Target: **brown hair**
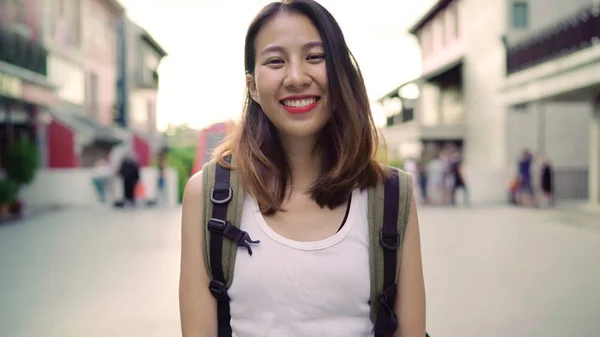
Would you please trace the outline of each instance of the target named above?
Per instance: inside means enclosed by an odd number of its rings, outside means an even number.
[[[340,27],[334,18],[324,7],[312,0],[285,0],[266,5],[250,24],[245,41],[245,69],[247,74],[253,76],[255,68],[255,38],[265,23],[282,11],[293,11],[304,15],[310,19],[320,33],[324,46],[329,92],[329,102],[332,115],[321,132],[318,144],[322,158],[321,174],[307,191],[319,206],[333,208],[346,202],[354,188],[366,189],[378,183],[389,171],[377,162],[376,156],[379,145],[378,133],[371,114],[369,102],[361,72],[347,45]],[[236,169],[244,190],[256,198],[263,213],[269,215],[283,210],[281,206],[286,196],[291,179],[289,160],[281,144],[276,128],[246,90],[245,104],[241,123],[225,141],[215,150],[214,157],[222,165]],[[236,162],[233,166],[228,165],[223,158],[232,153]]]

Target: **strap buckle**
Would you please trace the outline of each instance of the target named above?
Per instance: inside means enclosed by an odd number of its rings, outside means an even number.
[[[223,204],[227,203],[232,199],[233,193],[232,189],[231,188],[228,183],[223,184],[221,184],[225,186],[219,186],[220,184],[219,183],[215,184],[215,188],[212,189],[210,196],[210,200],[215,204]]]
[[[245,247],[250,255],[254,254],[253,253],[250,244],[259,244],[261,240],[252,240],[248,233],[232,225],[230,221],[220,220],[222,219],[211,218],[208,222],[208,227],[209,231],[222,235],[235,242],[238,247]]]
[[[228,300],[229,298],[228,293],[227,295],[227,290],[224,283],[220,281],[214,279],[210,281],[209,289],[210,291],[213,296],[218,300]]]
[[[389,250],[395,250],[399,247],[400,243],[400,235],[397,233],[391,234],[393,233],[386,233],[383,229],[380,233],[380,237],[379,237],[381,245],[385,248]]]

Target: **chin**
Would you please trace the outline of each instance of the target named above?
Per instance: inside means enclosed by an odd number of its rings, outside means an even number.
[[[280,130],[280,134],[285,137],[300,138],[314,138],[318,136],[323,127],[314,125],[312,126],[294,126],[292,122],[288,127],[282,128]]]

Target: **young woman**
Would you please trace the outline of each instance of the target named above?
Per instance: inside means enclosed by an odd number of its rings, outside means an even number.
[[[290,0],[268,4],[252,22],[247,32],[245,48],[245,65],[247,77],[247,96],[241,124],[238,129],[215,153],[216,160],[225,165],[224,156],[231,154],[236,158],[235,169],[245,191],[241,227],[261,243],[253,247],[253,257],[239,251],[232,285],[229,289],[232,336],[244,337],[285,336],[372,336],[373,326],[369,316],[369,243],[366,189],[380,182],[386,174],[385,168],[376,162],[377,135],[361,73],[349,50],[339,26],[327,10],[313,0]],[[180,310],[184,337],[217,337],[217,304],[209,289],[210,280],[204,265],[202,207],[204,201],[202,175],[196,175],[189,180],[184,195],[182,221],[182,243],[180,289]],[[413,199],[400,256],[395,310],[399,323],[395,336],[420,337],[425,336],[425,301],[416,206]]]

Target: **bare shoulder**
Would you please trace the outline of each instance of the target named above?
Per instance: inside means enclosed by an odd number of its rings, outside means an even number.
[[[411,194],[410,199],[410,213],[403,243],[399,258],[399,271],[397,283],[398,296],[396,301],[395,310],[399,320],[399,327],[395,335],[396,337],[413,336],[423,336],[425,333],[425,292],[421,254],[420,233],[416,202]]]
[[[192,176],[188,181],[186,185],[184,190],[183,201],[183,207],[185,207],[187,203],[198,201],[202,201],[203,195],[203,172],[199,171]]]
[[[207,272],[204,259],[203,227],[203,176],[201,171],[190,178],[185,188],[182,205],[181,252],[180,281],[179,291],[181,324],[184,337],[216,336],[216,303],[209,290],[210,279]]]

